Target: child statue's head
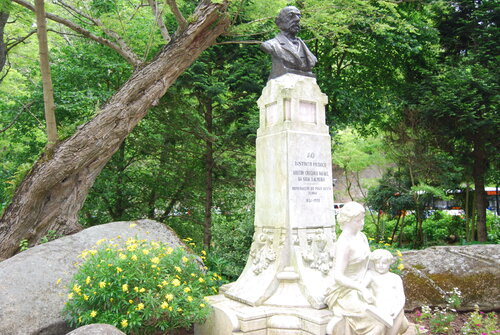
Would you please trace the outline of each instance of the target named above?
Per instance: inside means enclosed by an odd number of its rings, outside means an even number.
[[[383,274],[388,272],[390,267],[393,263],[394,262],[394,258],[392,254],[387,250],[382,249],[378,249],[374,251],[373,251],[370,256],[370,261],[372,262],[374,270],[379,273]]]

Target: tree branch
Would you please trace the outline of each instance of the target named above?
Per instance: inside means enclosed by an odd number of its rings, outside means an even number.
[[[215,43],[214,45],[234,44],[259,44],[263,43],[262,41],[258,40],[242,40],[240,41],[236,40],[234,41],[226,41]]]
[[[89,31],[71,21],[56,15],[46,12],[46,18],[59,23],[82,35],[114,50],[119,54],[130,64],[135,67],[138,67],[142,62],[135,53],[128,48],[123,48],[119,45],[105,38],[97,36]],[[23,0],[12,0],[12,2],[16,3],[34,12],[36,11],[33,5]]]
[[[28,39],[31,35],[35,34],[38,31],[35,29],[33,30],[31,30],[26,36],[13,39],[9,40],[6,44],[6,49],[8,53],[13,47],[14,47]],[[10,42],[13,41],[15,42]]]
[[[187,27],[188,23],[180,11],[177,5],[175,0],[166,0],[166,2],[170,8],[179,26],[178,31],[182,31]]]
[[[101,28],[105,34],[112,38],[116,40],[121,49],[125,50],[128,54],[129,53],[133,54],[133,52],[128,46],[120,35],[114,31],[106,27],[100,20],[93,17],[87,14],[68,4],[61,0],[57,0],[56,3],[58,3],[69,11],[81,16],[91,21],[95,25]]]
[[[166,42],[167,43],[171,42],[171,38],[167,28],[166,27],[162,19],[162,11],[158,11],[156,0],[148,0],[150,6],[157,23],[158,27],[159,27],[161,34]]]

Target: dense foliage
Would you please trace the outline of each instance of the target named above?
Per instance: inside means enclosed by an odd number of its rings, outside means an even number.
[[[401,1],[305,0],[294,3],[303,11],[302,37],[318,57],[317,82],[328,96],[327,119],[334,138],[334,163],[353,176],[352,187],[373,189],[362,197],[372,207],[373,238],[380,239],[392,238],[403,244],[416,246],[446,242],[451,234],[469,241],[482,236],[482,204],[473,211],[471,203],[481,197],[472,197],[463,206],[467,211],[464,219],[441,217],[429,218],[425,211],[430,196],[447,197],[442,190],[498,184],[498,72],[498,4],[494,1]],[[285,2],[244,1],[230,4],[233,25],[219,43],[204,53],[155,106],[127,138],[97,179],[79,215],[83,226],[147,217],[164,222],[184,236],[190,236],[212,250],[210,262],[232,277],[237,277],[252,237],[252,220],[255,137],[258,121],[257,99],[265,83],[270,66],[270,59],[259,50],[258,44],[277,33],[272,18]],[[0,7],[10,18],[2,38],[12,46],[8,51],[8,65],[2,70],[0,92],[0,212],[10,201],[14,190],[43,151],[45,143],[42,90],[36,56],[36,40],[30,34],[34,15],[17,4]],[[109,48],[73,34],[50,22],[49,42],[59,136],[64,139],[97,114],[99,109],[133,73],[131,63]],[[145,60],[151,59],[164,43],[148,6],[136,6],[124,1],[67,1],[80,7],[123,38],[123,42]],[[371,164],[396,166],[378,182],[361,178],[360,172]],[[161,15],[170,32],[175,25],[174,13],[164,7]],[[181,12],[190,14],[197,1],[178,1]],[[83,27],[103,37],[103,28],[82,21]],[[484,219],[484,233],[495,241],[495,228]],[[47,3],[47,11],[62,15],[65,10],[54,3]],[[401,215],[408,210],[413,211],[413,219]],[[387,212],[388,218],[378,215],[379,211]]]

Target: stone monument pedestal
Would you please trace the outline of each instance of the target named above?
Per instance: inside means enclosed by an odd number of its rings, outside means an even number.
[[[304,334],[325,335],[326,326],[332,315],[323,302],[325,291],[333,282],[334,243],[336,238],[333,205],[331,154],[331,141],[325,119],[326,95],[321,92],[314,78],[289,73],[268,81],[258,102],[260,110],[260,126],[257,132],[257,161],[256,182],[255,231],[249,257],[245,268],[238,280],[224,288],[222,294],[211,298],[214,313],[206,323],[195,327],[195,334],[204,335],[247,334],[258,335],[295,335]]]

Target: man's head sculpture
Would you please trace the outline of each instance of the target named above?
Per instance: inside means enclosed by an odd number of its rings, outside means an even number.
[[[288,6],[283,8],[275,19],[275,22],[279,29],[284,32],[295,35],[300,31],[300,23],[301,13],[296,7],[292,6]]]
[[[269,79],[277,78],[288,73],[296,74],[310,77],[314,77],[312,70],[317,61],[316,57],[313,55],[302,40],[296,36],[300,29],[300,24],[301,12],[295,7],[289,6],[282,9],[274,21],[280,30],[280,33],[274,38],[265,42],[261,46],[262,50],[271,55],[272,59],[272,70]]]

